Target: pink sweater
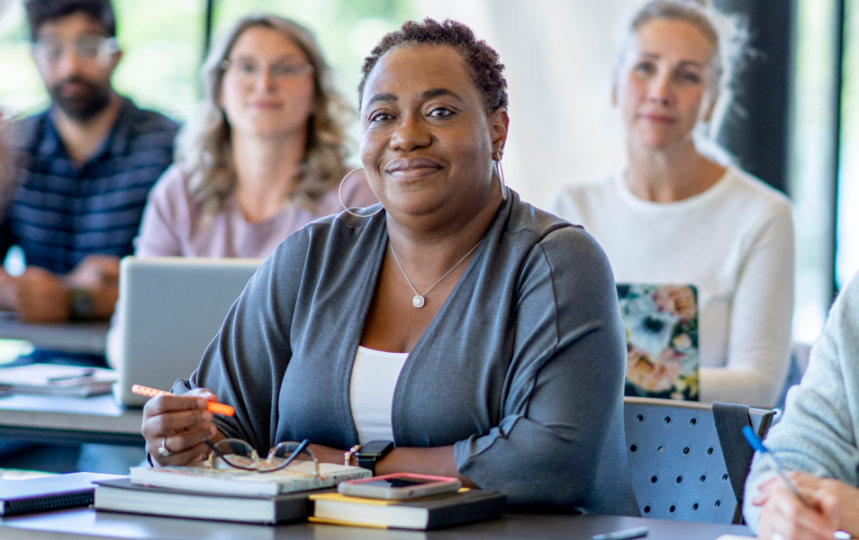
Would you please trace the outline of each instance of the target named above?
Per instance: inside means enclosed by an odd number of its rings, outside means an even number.
[[[336,190],[330,191],[317,201],[313,211],[288,202],[278,213],[263,222],[251,223],[246,220],[233,194],[228,198],[224,209],[214,216],[205,215],[199,205],[192,200],[189,188],[189,175],[181,164],[170,166],[150,193],[135,246],[135,255],[140,257],[163,256],[266,258],[283,239],[313,220],[342,211]],[[348,178],[342,189],[343,203],[350,207],[363,207],[378,203],[365,179],[358,173]]]

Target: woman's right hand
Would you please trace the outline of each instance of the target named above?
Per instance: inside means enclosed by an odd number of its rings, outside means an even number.
[[[157,396],[150,399],[144,406],[141,432],[146,442],[147,451],[151,457],[153,464],[164,466],[171,465],[185,465],[203,460],[207,454],[208,448],[203,441],[205,437],[215,441],[223,437],[212,422],[213,413],[206,409],[207,401],[216,400],[216,396],[208,389],[198,388],[180,396],[171,394]]]
[[[834,506],[831,502],[827,505],[821,504],[824,493],[820,488],[825,480],[803,473],[792,471],[787,474],[806,499],[815,506],[811,509],[803,503],[793,494],[779,477],[775,476],[762,483],[751,502],[761,508],[757,531],[760,538],[780,538],[784,540],[828,540],[833,538],[835,532],[839,527],[840,516],[831,511]]]

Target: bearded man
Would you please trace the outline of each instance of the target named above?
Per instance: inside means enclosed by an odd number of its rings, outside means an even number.
[[[178,125],[163,115],[140,109],[112,88],[111,78],[123,54],[117,45],[115,14],[109,0],[28,0],[25,4],[30,28],[33,58],[52,102],[47,110],[12,124],[5,131],[11,181],[3,189],[5,204],[0,205],[0,258],[15,244],[22,249],[26,264],[24,274],[12,277],[0,268],[0,309],[14,309],[24,322],[51,322],[107,318],[111,315],[116,301],[119,258],[133,252],[133,242],[150,188],[173,160],[173,146]]]

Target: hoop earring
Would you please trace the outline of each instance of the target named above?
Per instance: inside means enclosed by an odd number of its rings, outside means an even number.
[[[495,173],[498,177],[502,200],[506,201],[508,197],[508,193],[501,163],[501,158],[502,156],[500,151],[495,151],[492,156]]]
[[[385,208],[380,204],[380,208],[376,211],[372,213],[368,214],[361,214],[354,212],[343,203],[342,196],[342,188],[347,178],[356,172],[364,170],[362,169],[353,169],[346,174],[343,178],[339,184],[338,189],[338,199],[344,211],[349,214],[355,217],[364,218],[368,218],[373,216],[377,214]]]

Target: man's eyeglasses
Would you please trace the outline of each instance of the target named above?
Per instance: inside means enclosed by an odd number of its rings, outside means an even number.
[[[246,441],[239,439],[224,439],[216,443],[204,438],[204,443],[211,449],[208,459],[208,464],[213,468],[233,468],[264,473],[272,472],[284,469],[293,462],[305,461],[309,462],[307,475],[321,477],[318,461],[308,447],[309,441],[306,439],[300,442],[282,442],[270,449],[265,459],[260,458],[255,449]],[[298,470],[294,472],[304,472]]]
[[[70,47],[78,58],[88,60],[95,60],[101,63],[107,63],[111,55],[118,52],[118,46],[115,38],[94,34],[84,34],[72,40],[67,40],[56,37],[44,37],[34,43],[33,48],[35,59],[41,63],[56,63]]]
[[[313,66],[306,63],[287,62],[277,63],[267,66],[250,59],[244,58],[228,59],[221,62],[220,66],[222,70],[232,72],[242,83],[247,83],[255,81],[263,70],[267,70],[268,75],[273,79],[280,82],[285,82],[296,79],[300,76],[314,71]]]

